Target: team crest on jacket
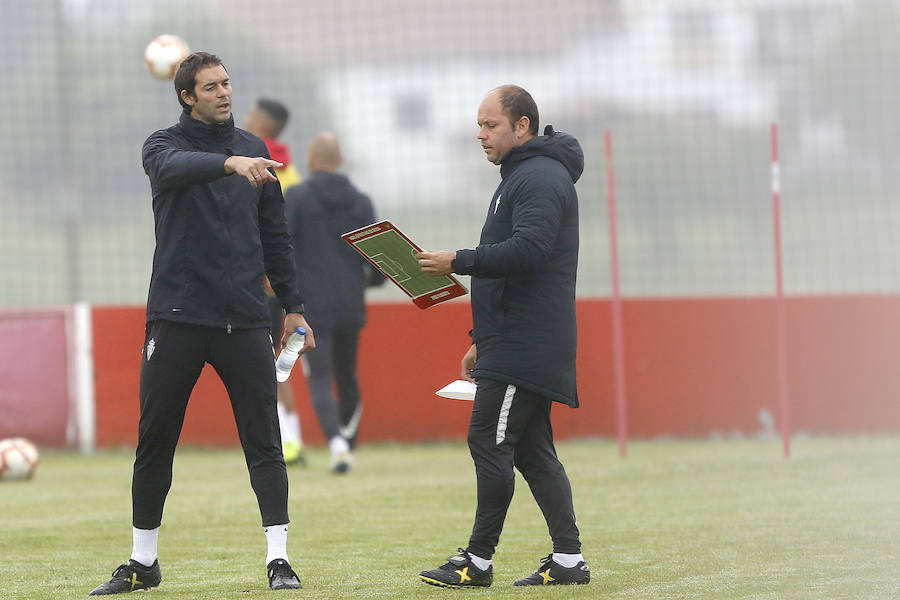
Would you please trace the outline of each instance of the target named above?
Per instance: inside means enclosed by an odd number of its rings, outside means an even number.
[[[155,339],[151,338],[148,343],[146,349],[146,360],[149,361],[155,349],[156,344],[155,343]]]

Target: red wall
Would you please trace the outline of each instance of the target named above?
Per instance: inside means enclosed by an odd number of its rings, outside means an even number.
[[[64,446],[67,442],[67,428],[70,420],[69,379],[67,356],[69,349],[66,320],[66,308],[48,308],[28,310],[0,310],[0,439],[10,437],[25,437],[41,445]]]
[[[777,419],[779,414],[776,382],[774,300],[767,298],[626,299],[623,303],[629,435],[640,437],[665,435],[706,436],[713,432],[753,434],[761,430],[759,415],[764,409]],[[787,304],[791,410],[793,430],[819,433],[900,432],[900,370],[892,364],[900,355],[900,297],[890,296],[789,297]],[[423,311],[408,303],[371,305],[360,345],[360,379],[365,406],[359,441],[464,439],[471,404],[436,397],[433,392],[458,376],[460,359],[467,347],[471,321],[468,302],[452,302]],[[98,446],[135,444],[138,413],[138,378],[143,340],[144,310],[138,307],[96,308],[93,315],[96,380]],[[610,308],[609,300],[579,300],[579,410],[559,405],[553,410],[556,438],[615,434]],[[214,445],[236,445],[237,436],[224,388],[210,367],[206,367],[192,396],[181,441]],[[306,443],[323,441],[302,378],[297,370],[292,379]]]

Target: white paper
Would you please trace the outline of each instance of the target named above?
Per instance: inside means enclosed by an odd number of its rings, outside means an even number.
[[[472,382],[464,380],[456,380],[437,391],[436,395],[446,398],[452,399],[473,401],[476,393],[476,384]]]

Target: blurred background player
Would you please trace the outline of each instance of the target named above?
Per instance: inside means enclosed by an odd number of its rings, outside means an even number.
[[[322,430],[329,444],[332,472],[346,473],[353,466],[353,456],[362,410],[357,374],[357,351],[360,331],[365,323],[364,291],[367,286],[381,285],[386,279],[339,236],[346,232],[375,222],[375,213],[370,199],[356,188],[345,175],[336,172],[343,162],[337,137],[329,132],[322,132],[310,142],[307,156],[309,176],[301,185],[291,188],[285,197],[288,228],[293,238],[296,258],[303,261],[297,272],[298,284],[309,293],[305,297],[306,314],[315,326],[317,353],[305,355],[309,391]],[[334,387],[338,397],[335,401]]]
[[[292,157],[287,145],[277,141],[289,120],[289,111],[281,102],[267,98],[259,98],[251,106],[245,118],[244,129],[260,137],[265,143],[272,159],[283,165],[275,169],[283,194],[291,187],[300,184],[302,179],[292,162]],[[292,389],[288,381],[277,383],[278,403],[278,412],[284,457],[287,464],[306,464],[303,448],[299,416],[296,411]],[[280,349],[284,312],[267,278],[265,284],[270,314],[272,337],[276,354]]]
[[[277,141],[286,126],[289,119],[289,111],[281,102],[266,98],[259,98],[251,106],[246,116],[244,125],[245,129],[263,139],[268,149],[272,160],[282,163],[281,167],[274,169],[281,185],[282,192],[286,192],[288,188],[301,183],[301,176],[293,164],[291,154],[287,145]]]

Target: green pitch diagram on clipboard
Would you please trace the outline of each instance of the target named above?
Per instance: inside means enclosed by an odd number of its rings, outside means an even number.
[[[467,293],[467,289],[453,276],[432,276],[422,272],[414,255],[422,250],[388,220],[385,220],[345,233],[341,237],[361,254],[372,264],[406,293],[419,308],[424,309]]]

